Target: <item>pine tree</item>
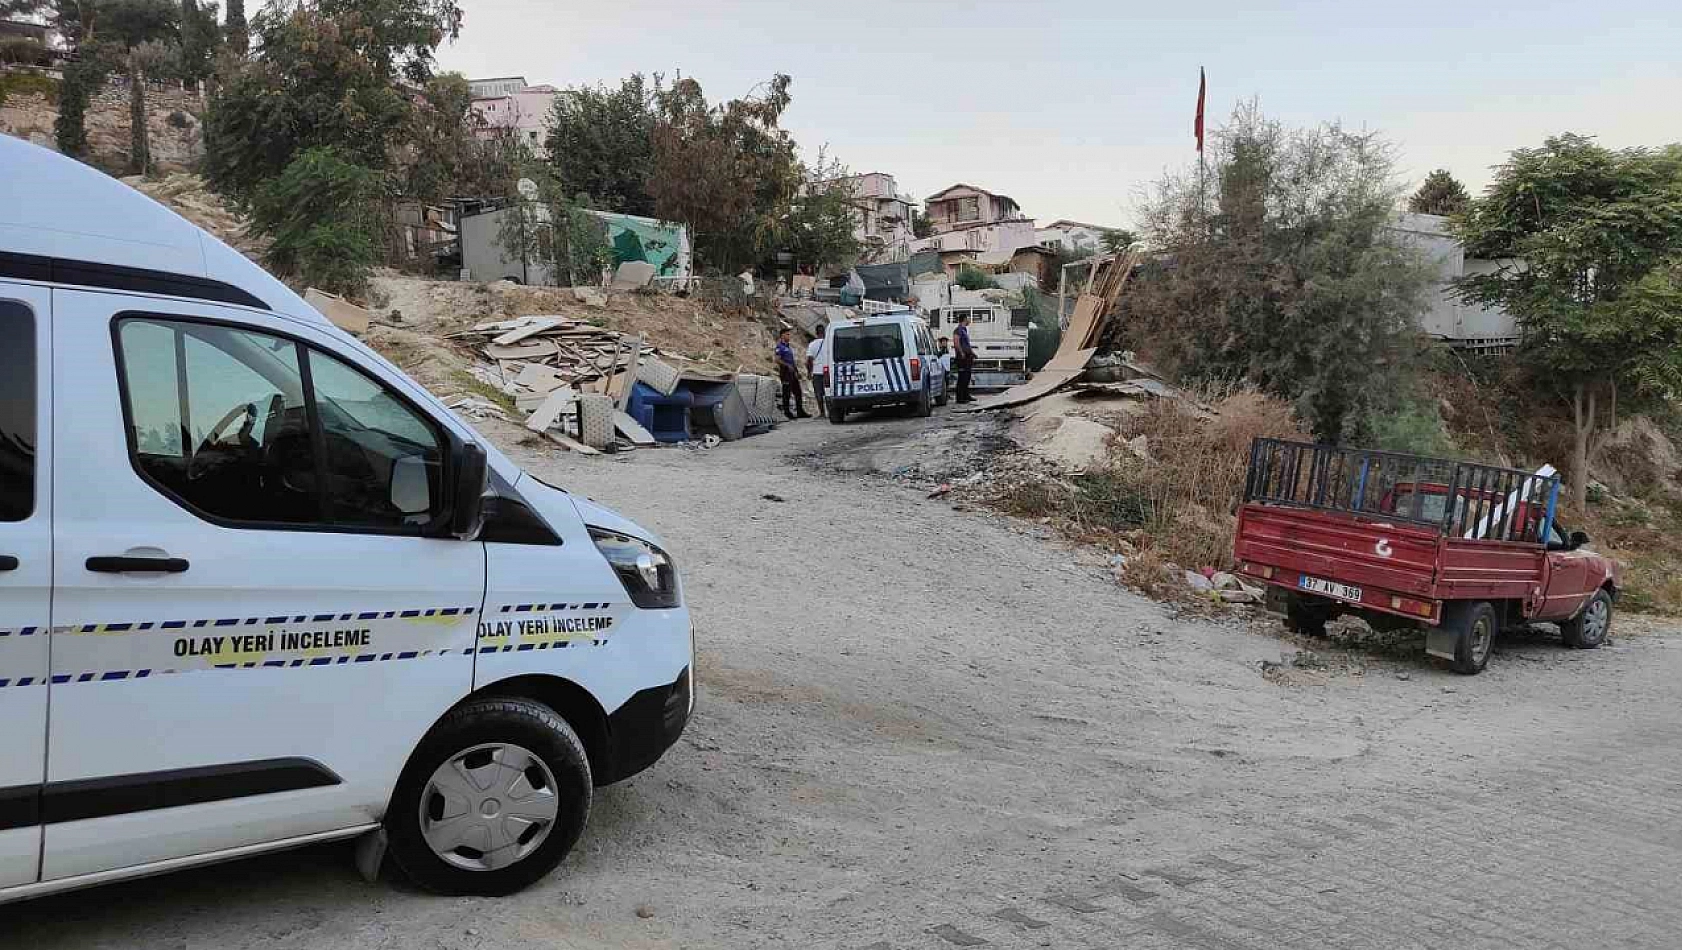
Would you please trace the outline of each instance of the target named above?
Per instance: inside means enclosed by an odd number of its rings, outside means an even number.
[[[227,45],[238,54],[242,56],[249,51],[249,30],[244,8],[244,0],[228,0],[226,18],[224,27]]]
[[[1436,169],[1428,175],[1418,190],[1408,200],[1408,208],[1411,212],[1447,216],[1458,214],[1467,207],[1470,197],[1464,186],[1446,169]]]

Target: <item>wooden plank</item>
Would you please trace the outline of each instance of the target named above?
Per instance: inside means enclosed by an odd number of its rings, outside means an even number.
[[[969,405],[957,407],[954,412],[974,412],[1020,405],[1043,397],[1066,385],[1080,375],[1096,349],[1087,349],[1068,356],[1060,354],[1038,372],[1027,382]]]
[[[553,391],[540,407],[527,419],[526,426],[529,430],[540,432],[547,430],[560,416],[564,408],[577,398],[577,393],[569,388]]]
[[[586,455],[598,455],[603,454],[598,450],[590,447],[564,434],[546,430],[542,434],[551,440],[575,452]]]
[[[522,412],[529,414],[541,407],[548,400],[550,393],[534,393],[522,394],[515,397],[516,408]]]
[[[561,373],[554,369],[540,364],[527,364],[514,378],[513,383],[541,393],[548,393],[566,384]]]
[[[306,289],[304,300],[330,320],[335,326],[357,335],[365,334],[368,329],[373,315],[369,310],[355,305],[338,295],[330,294],[312,287]]]
[[[513,319],[481,323],[474,326],[473,330],[477,332],[502,332],[523,325],[528,318],[521,317]]]
[[[1071,352],[1089,347],[1101,321],[1105,304],[1103,298],[1089,294],[1084,294],[1079,297],[1068,326],[1064,331],[1060,345],[1059,353],[1067,351]]]
[[[519,327],[510,330],[491,340],[494,345],[509,346],[546,331],[560,326],[560,321],[553,319],[539,319],[527,323]]]
[[[631,416],[617,409],[614,414],[614,424],[616,429],[636,445],[652,445],[657,444],[655,438]]]
[[[493,344],[485,346],[486,355],[495,360],[536,360],[555,355],[560,349],[554,342],[544,339],[523,341],[510,347]]]
[[[632,338],[629,357],[627,363],[628,371],[625,375],[633,380],[637,372],[643,347],[643,339],[640,334]],[[622,413],[626,408],[631,391],[634,387],[629,380],[619,380],[618,390],[615,401],[615,409]]]

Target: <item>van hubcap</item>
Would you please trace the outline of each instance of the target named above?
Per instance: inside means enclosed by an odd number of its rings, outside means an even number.
[[[469,870],[494,870],[512,865],[539,848],[554,828],[559,809],[555,778],[546,763],[523,747],[504,742],[476,745],[448,759],[435,770],[421,796],[419,807],[420,828],[424,839],[437,856],[453,866]]]

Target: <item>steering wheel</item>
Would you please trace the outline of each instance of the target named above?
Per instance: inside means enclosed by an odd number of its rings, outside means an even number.
[[[211,429],[195,450],[188,463],[187,476],[189,481],[202,477],[209,468],[209,463],[200,464],[199,460],[205,452],[219,442],[227,428],[237,419],[243,416],[243,421],[237,433],[236,440],[245,452],[254,453],[258,447],[251,435],[259,416],[254,403],[244,403],[231,408]],[[284,407],[283,397],[277,393],[270,397],[266,411],[266,418],[273,419]]]
[[[202,477],[208,468],[208,462],[200,465],[200,459],[206,457],[206,451],[218,442],[226,429],[239,417],[244,416],[245,421],[240,431],[242,436],[249,438],[249,434],[255,423],[256,407],[251,403],[244,403],[231,408],[210,430],[201,442],[194,450],[187,467],[187,479],[191,481]]]

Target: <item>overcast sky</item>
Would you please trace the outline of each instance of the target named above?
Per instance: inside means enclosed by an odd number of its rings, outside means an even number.
[[[1199,65],[1209,71],[1209,125],[1218,125],[1238,101],[1257,96],[1265,113],[1299,125],[1337,118],[1351,128],[1381,130],[1400,147],[1401,171],[1410,181],[1445,166],[1476,192],[1508,151],[1564,130],[1594,135],[1607,145],[1659,144],[1682,139],[1682,18],[1673,0],[1413,2],[1405,5],[1313,0],[1272,9],[1249,0],[1134,5],[1108,0],[1043,2],[827,0],[555,3],[536,0],[461,0],[466,14],[462,39],[440,50],[441,67],[477,78],[508,74],[562,87],[615,81],[634,72],[692,75],[712,99],[739,97],[779,70],[794,77],[786,123],[809,156],[822,145],[855,171],[885,171],[919,200],[959,180],[1011,196],[1042,223],[1065,217],[1107,225],[1129,224],[1140,185],[1195,157],[1192,129]]]

